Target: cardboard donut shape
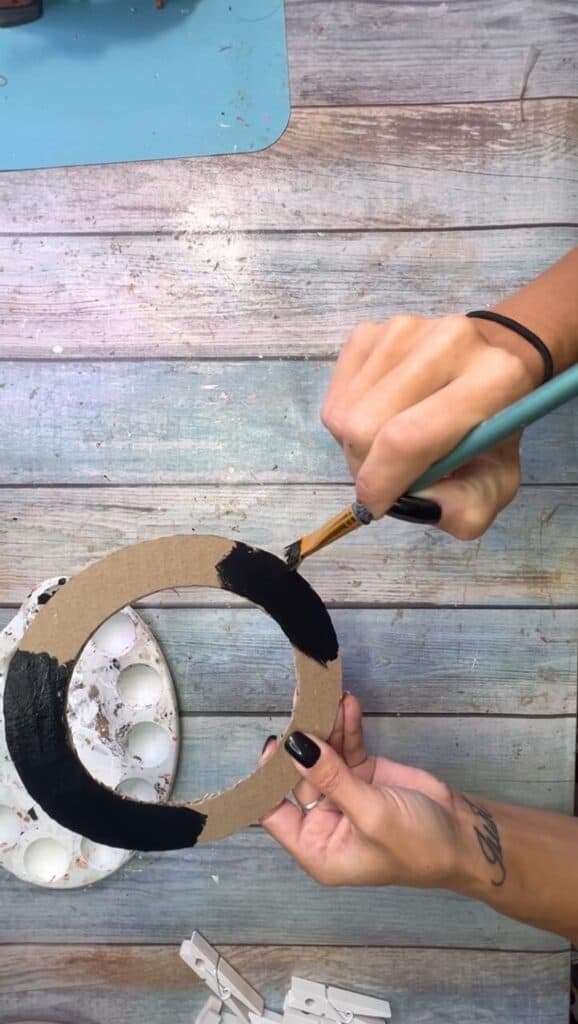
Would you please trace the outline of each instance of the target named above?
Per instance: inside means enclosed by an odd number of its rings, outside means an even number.
[[[219,537],[175,535],[123,548],[85,569],[65,585],[42,610],[22,638],[9,666],[4,695],[5,732],[8,749],[27,791],[54,820],[93,841],[113,847],[143,851],[158,851],[190,847],[227,836],[260,819],[279,803],[297,781],[298,774],[282,743],[267,763],[229,790],[184,804],[150,804],[126,798],[99,783],[86,771],[75,751],[67,725],[67,691],[74,667],[87,641],[110,616],[139,599],[165,589],[192,586],[222,588],[243,597],[265,610],[278,624],[293,647],[298,694],[288,731],[301,730],[326,738],[331,732],[341,695],[341,669],[336,635],[325,605],[304,579],[273,554]]]

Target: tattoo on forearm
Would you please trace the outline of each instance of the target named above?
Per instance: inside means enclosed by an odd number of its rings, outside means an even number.
[[[496,887],[502,886],[506,878],[507,873],[498,828],[491,813],[487,810],[474,803],[464,796],[465,802],[476,816],[482,819],[483,824],[473,827],[482,853],[487,862],[492,866],[496,866],[498,872],[495,878],[491,880],[492,885]]]

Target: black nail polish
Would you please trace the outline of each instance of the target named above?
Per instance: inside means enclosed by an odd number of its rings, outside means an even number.
[[[442,511],[440,505],[433,500],[412,495],[404,495],[390,507],[386,514],[391,517],[413,523],[420,524],[438,524],[441,518]]]
[[[294,732],[289,736],[285,742],[285,747],[288,753],[305,768],[312,768],[317,762],[321,754],[321,751],[318,745],[306,735],[300,732]]]
[[[268,746],[272,741],[277,739],[277,735],[273,734],[269,736],[268,736],[263,746],[262,751],[262,755],[264,753]]]

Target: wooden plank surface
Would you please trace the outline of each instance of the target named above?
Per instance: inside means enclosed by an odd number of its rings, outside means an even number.
[[[476,1020],[488,1024],[558,1024],[567,1017],[568,954],[564,952],[542,953],[516,953],[480,951],[276,946],[262,947],[224,946],[220,951],[265,998],[267,1006],[280,1011],[293,974],[364,991],[390,1000],[394,1024],[462,1024]],[[7,946],[0,958],[0,1013],[4,1019],[55,1019],[67,1024],[134,1024],[170,1022],[174,1024],[190,1024],[206,999],[206,988],[180,960],[176,946],[103,946],[55,947],[31,946]]]
[[[575,715],[576,705],[576,612],[567,610],[497,609],[335,609],[331,613],[340,643],[344,686],[359,697],[366,714],[481,715]],[[259,610],[251,608],[196,608],[140,608],[141,614],[154,633],[170,665],[182,714],[286,714],[290,710],[295,678],[290,645],[275,623]],[[0,608],[0,630],[9,622],[15,611]]]
[[[259,156],[0,175],[0,357],[55,362],[4,368],[0,400],[11,438],[2,444],[0,603],[17,604],[31,585],[54,573],[74,571],[120,544],[179,530],[216,531],[277,549],[352,498],[341,456],[316,422],[329,365],[281,362],[282,357],[332,357],[354,322],[404,310],[437,314],[489,303],[532,276],[577,241],[578,187],[575,156],[578,110],[576,96],[575,9],[563,1],[514,0],[507,10],[495,0],[374,4],[371,0],[287,0],[293,100],[299,106],[281,143]],[[55,895],[0,876],[3,942],[141,942],[145,947],[4,947],[0,952],[0,1019],[28,1016],[91,1024],[191,1020],[205,995],[170,947],[198,926],[214,941],[306,943],[302,946],[234,948],[229,956],[278,1010],[291,972],[386,993],[400,1022],[486,1020],[499,1024],[565,1020],[568,958],[564,941],[527,928],[455,896],[399,890],[323,890],[308,880],[259,828],[209,849],[135,858],[124,871],[92,891]],[[555,603],[575,607],[578,578],[575,534],[578,458],[574,415],[566,409],[529,433],[523,459],[527,488],[482,542],[461,546],[438,533],[389,522],[363,532],[306,566],[306,574],[335,608],[348,686],[359,691],[370,713],[366,727],[372,748],[437,771],[454,784],[536,806],[571,808],[575,704],[575,611],[550,611]],[[282,729],[293,684],[288,645],[264,615],[213,592],[163,594],[144,610],[174,667],[185,712],[183,754],[177,797],[218,787],[251,769],[266,734]],[[276,362],[64,366],[62,359],[274,357]],[[517,98],[530,46],[540,49],[522,112]],[[378,607],[458,604],[471,609]],[[439,944],[472,947],[461,951],[427,948]]]
[[[347,482],[351,479],[341,450],[320,422],[319,411],[335,365],[331,362],[257,360],[248,362],[190,361],[64,363],[12,362],[3,364],[0,392],[0,416],[12,426],[0,436],[2,484],[138,484],[151,480],[159,484]],[[542,483],[578,483],[578,437],[575,404],[569,404],[528,429],[524,442],[524,480]]]
[[[330,606],[388,605],[563,606],[576,608],[578,589],[578,559],[576,531],[578,487],[526,487],[482,539],[468,544],[459,543],[440,531],[387,520],[359,531],[315,556],[304,565],[303,573]],[[284,546],[350,503],[352,488],[345,485],[219,487],[180,487],[0,489],[0,521],[6,526],[0,562],[0,604],[21,604],[31,587],[49,577],[71,574],[122,545],[176,532],[218,533],[281,553]],[[151,601],[156,605],[234,604],[233,596],[219,591],[196,590],[169,592]]]
[[[576,711],[576,611],[521,608],[426,608],[334,608],[331,615],[340,643],[344,687],[359,696],[366,714],[409,715],[517,715],[527,718],[537,715],[574,715]],[[196,608],[140,608],[140,614],[152,629],[167,658],[178,693],[179,708],[183,715],[233,714],[266,715],[289,713],[295,680],[291,647],[273,620],[255,608]],[[15,609],[0,608],[0,630],[7,625]]]
[[[0,358],[15,357],[27,359],[175,357],[324,356],[336,354],[352,328],[361,320],[382,320],[403,311],[432,317],[493,304],[537,275],[578,243],[578,227],[518,229],[513,235],[503,230],[436,232],[251,233],[241,237],[219,232],[201,235],[39,236],[0,237],[0,312],[2,323]]]
[[[171,232],[231,232],[231,245],[243,250],[247,244],[236,232],[267,230],[417,229],[578,223],[578,172],[575,155],[578,100],[529,100],[522,122],[518,103],[439,106],[330,108],[295,111],[286,134],[274,147],[256,155],[89,167],[0,175],[0,233]]]
[[[574,718],[460,717],[385,717],[373,715],[364,723],[368,750],[432,772],[458,789],[507,802],[570,813],[573,807],[574,769],[572,761],[576,732]],[[235,716],[195,716],[182,719],[181,757],[174,799],[187,800],[227,788],[254,770],[264,742],[269,734],[281,735],[288,725],[288,716],[267,715],[256,717],[244,714]]]
[[[539,56],[528,83],[527,96],[577,95],[578,69],[575,42],[578,31],[578,14],[575,5],[564,0],[514,0],[506,6],[498,0],[450,0],[446,2],[403,0],[287,0],[286,7],[293,104],[300,105],[335,105],[498,100],[518,97],[530,47],[539,48]]]
[[[0,920],[0,943],[145,943],[178,943],[197,926],[215,943],[230,941],[233,935],[236,943],[328,945],[430,946],[524,950],[560,950],[569,947],[563,939],[512,921],[471,900],[435,890],[350,888],[336,889],[321,887],[304,875],[293,860],[261,828],[253,828],[215,844],[189,851],[135,857],[122,871],[90,889],[73,891],[34,890],[4,872],[0,873],[0,904],[5,911]]]
[[[341,647],[344,686],[358,695],[366,713],[409,714],[455,714],[574,715],[576,706],[576,612],[511,609],[347,609],[333,609],[332,616]],[[289,712],[295,679],[290,646],[274,622],[255,608],[161,608],[140,610],[167,656],[178,690],[182,714],[234,713],[241,710],[251,715]],[[0,625],[7,622],[12,612],[4,608],[0,613]]]
[[[576,615],[574,611],[491,610],[333,609],[332,616],[340,640],[345,685],[359,696],[366,713],[394,715],[517,715],[526,719],[536,715],[571,715],[575,713]],[[181,714],[190,715],[243,713],[248,715],[289,713],[295,678],[289,644],[272,621],[256,609],[141,609],[168,658],[178,690]],[[0,611],[0,628],[8,622],[13,611]]]
[[[344,686],[359,697],[366,714],[481,715],[575,715],[576,705],[576,612],[567,610],[497,609],[416,609],[334,608],[331,614],[340,643]],[[149,608],[140,608],[140,613],[154,633],[168,661],[177,689],[181,714],[285,714],[290,710],[295,678],[291,646],[273,621],[259,610],[251,608]],[[11,620],[15,609],[0,608],[0,630]]]

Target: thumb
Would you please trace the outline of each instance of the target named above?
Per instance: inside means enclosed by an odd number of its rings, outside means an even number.
[[[438,527],[459,539],[468,541],[479,538],[489,527],[500,512],[515,498],[520,482],[519,439],[511,438],[457,470],[452,476],[420,492],[418,496],[437,501],[443,510]]]
[[[361,832],[367,832],[375,820],[376,814],[383,814],[384,804],[382,795],[368,783],[357,777],[333,748],[327,744],[302,732],[293,732],[285,742],[285,748],[295,762],[300,774],[316,787],[322,794],[329,798],[351,821]]]

